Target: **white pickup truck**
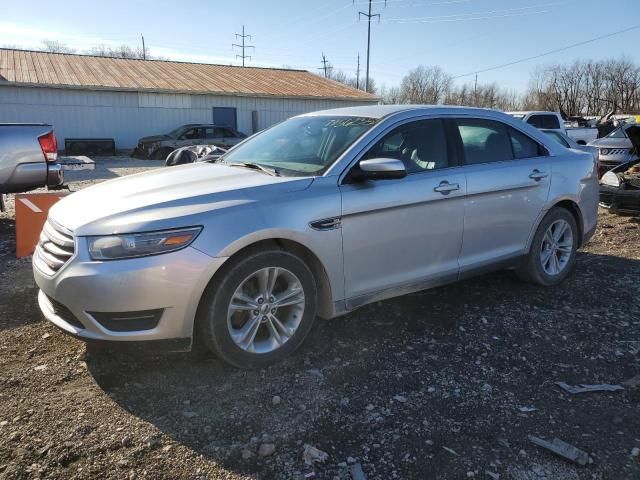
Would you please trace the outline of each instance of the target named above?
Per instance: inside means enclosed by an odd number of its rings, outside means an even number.
[[[579,145],[585,145],[598,138],[598,129],[594,127],[589,128],[585,127],[567,127],[560,113],[548,111],[519,111],[517,112],[505,112],[508,114],[525,122],[530,124],[536,128],[550,130],[556,130],[567,135]]]

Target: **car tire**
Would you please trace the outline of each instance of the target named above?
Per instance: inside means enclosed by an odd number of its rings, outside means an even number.
[[[281,360],[293,353],[303,342],[312,327],[316,312],[317,291],[314,276],[304,261],[289,252],[274,249],[255,253],[239,258],[224,268],[220,278],[215,278],[206,289],[198,309],[197,332],[198,340],[208,347],[218,358],[238,368],[247,369],[261,368]]]
[[[152,156],[152,159],[157,160],[166,160],[168,156],[173,150],[173,149],[168,147],[164,147],[155,151]]]
[[[534,236],[529,252],[516,272],[520,278],[528,282],[542,286],[553,286],[561,282],[567,277],[574,265],[578,246],[578,229],[575,217],[566,209],[559,206],[549,211],[540,223]]]

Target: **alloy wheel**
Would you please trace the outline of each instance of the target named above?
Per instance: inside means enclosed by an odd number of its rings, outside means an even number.
[[[543,269],[548,275],[554,276],[559,274],[567,267],[573,251],[573,235],[571,227],[567,221],[560,219],[554,222],[549,226],[544,235],[541,246],[540,259]]]
[[[269,353],[281,347],[294,335],[303,317],[305,306],[305,295],[300,281],[291,271],[278,267],[267,267],[259,270],[246,277],[235,290],[228,307],[227,324],[231,337],[235,344],[243,350],[252,353]]]

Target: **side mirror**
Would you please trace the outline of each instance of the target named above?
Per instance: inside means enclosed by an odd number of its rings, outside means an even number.
[[[358,170],[354,173],[355,178],[364,180],[368,179],[373,180],[396,179],[404,178],[406,175],[406,170],[404,164],[401,160],[390,158],[375,158],[373,159],[361,160],[358,165]]]

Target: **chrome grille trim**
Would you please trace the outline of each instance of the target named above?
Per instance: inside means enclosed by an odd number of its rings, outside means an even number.
[[[51,220],[47,220],[44,226],[37,246],[34,255],[34,262],[40,271],[50,276],[54,274],[62,268],[71,258],[75,252],[75,244],[73,236],[71,232],[55,224]]]
[[[627,154],[631,152],[631,150],[627,148],[600,148],[600,154],[603,155],[607,156],[614,155],[622,155]],[[606,155],[601,151],[603,150],[607,150],[607,151]]]

